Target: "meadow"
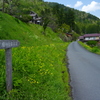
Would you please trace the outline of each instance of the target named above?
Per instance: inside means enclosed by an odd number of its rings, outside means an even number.
[[[13,48],[12,52],[13,60],[13,89],[8,93],[6,92],[5,81],[5,65],[4,54],[4,50],[0,50],[0,59],[2,59],[2,61],[0,64],[1,67],[0,72],[0,100],[7,100],[5,99],[12,100],[23,100],[21,99],[28,100],[71,100],[70,96],[70,92],[69,79],[68,69],[67,69],[65,60],[66,54],[66,49],[68,45],[68,43],[54,43],[56,44],[52,44],[40,46],[23,47]]]

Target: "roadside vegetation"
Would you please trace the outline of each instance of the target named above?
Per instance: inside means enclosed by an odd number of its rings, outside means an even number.
[[[4,50],[0,50],[0,58],[2,63],[0,63],[1,68],[0,71],[0,99],[6,100],[4,99],[15,100],[23,100],[21,99],[28,100],[71,100],[70,96],[69,98],[70,93],[69,78],[68,69],[66,68],[65,57],[66,52],[66,48],[68,45],[68,43],[54,43],[56,44],[51,44],[40,46],[35,46],[27,47],[25,46],[13,49],[13,90],[12,90],[8,93],[6,93],[5,84],[5,73],[4,55]]]
[[[45,36],[43,33],[43,27],[39,25],[32,24],[28,24],[24,23],[17,19],[6,14],[0,12],[0,39],[2,40],[6,39],[9,40],[11,39],[20,41],[20,46],[12,49],[13,67],[13,88],[8,94],[6,91],[6,84],[5,77],[6,79],[5,70],[5,54],[4,56],[5,51],[4,50],[0,50],[0,100],[23,100],[21,99],[28,100],[72,100],[70,95],[71,93],[71,89],[69,83],[69,77],[68,70],[66,66],[67,65],[66,60],[67,62],[66,54],[66,50],[69,43],[64,42],[59,38],[57,33],[53,32],[49,27],[45,31]]]
[[[88,44],[83,43],[80,41],[78,41],[79,44],[89,51],[97,54],[100,54],[100,47],[98,45],[97,47],[95,43],[97,42],[88,42]],[[95,45],[95,46],[94,47],[94,45]]]

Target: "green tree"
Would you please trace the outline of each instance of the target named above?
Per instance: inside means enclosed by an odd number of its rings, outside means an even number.
[[[72,32],[72,40],[75,41],[78,39],[79,36],[80,35],[75,32]]]
[[[79,34],[81,34],[81,30],[77,24],[76,22],[75,24],[74,31]]]
[[[53,7],[52,11],[55,16],[56,16],[57,20],[57,22],[55,23],[57,23],[59,27],[63,24],[66,23],[65,12],[64,8],[61,6],[63,5],[57,4]]]
[[[42,33],[46,35],[45,31],[50,21],[49,18],[50,13],[50,9],[46,9],[41,11],[43,24],[42,23],[44,31],[44,32]]]
[[[89,24],[87,27],[87,31],[86,29],[87,33],[99,33],[99,29],[98,31],[99,26],[96,24]]]
[[[64,23],[63,25],[62,23],[62,27],[61,25],[59,32],[62,33],[66,33],[70,32],[70,26]]]
[[[43,34],[46,35],[45,31],[49,23],[49,20],[48,19],[44,19],[43,28],[44,31]]]
[[[100,21],[98,19],[97,23],[98,33],[100,33]]]
[[[5,12],[9,14],[12,14],[16,11],[14,11],[16,6],[17,8],[16,9],[18,9],[17,5],[18,7],[20,0],[5,0],[1,1],[3,2],[2,6],[3,12]]]
[[[66,18],[67,23],[71,28],[71,30],[74,30],[75,24],[75,17],[74,10],[73,12],[70,8],[67,13]]]

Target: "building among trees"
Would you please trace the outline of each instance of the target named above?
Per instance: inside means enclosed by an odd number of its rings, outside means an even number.
[[[86,34],[82,36],[79,37],[79,40],[83,42],[91,41],[92,40],[96,41],[100,41],[100,33],[95,33],[93,34]]]
[[[33,19],[29,22],[32,23],[37,24],[41,24],[41,17],[38,16],[37,13],[36,14],[33,10],[32,12],[31,10],[30,15],[32,18]]]

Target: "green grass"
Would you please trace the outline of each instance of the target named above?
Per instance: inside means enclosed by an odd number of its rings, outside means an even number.
[[[50,28],[47,28],[46,31],[46,35],[43,35],[43,27],[39,25],[33,24],[28,24],[24,23],[17,19],[13,17],[8,15],[9,14],[4,14],[0,12],[0,38],[1,40],[6,39],[11,39],[16,40],[16,39],[20,41],[22,47],[23,45],[26,46],[31,46],[44,45],[48,44],[52,42],[52,43],[55,42],[53,43],[58,42],[56,43],[61,42],[61,39],[58,37],[57,36],[58,34],[53,32]]]
[[[98,46],[90,47],[90,46],[79,41],[78,43],[82,46],[89,51],[100,55],[100,48],[96,47]]]
[[[57,35],[59,34],[53,32],[50,28],[46,28],[46,35],[42,35],[43,30],[42,26],[33,24],[26,24],[6,14],[4,14],[0,12],[0,39],[11,39],[15,40],[15,39],[19,40],[21,44],[19,47],[15,48],[12,49],[12,54],[13,62],[12,60],[13,68],[13,88],[8,94],[6,91],[5,72],[5,59],[4,55],[5,51],[4,50],[0,50],[0,94],[0,100],[48,100],[72,100],[70,96],[71,90],[70,86],[69,85],[69,78],[68,69],[67,69],[65,60],[67,59],[66,56],[66,50],[69,43],[67,43],[63,42]]]
[[[40,46],[25,47],[15,48],[13,50],[13,90],[11,91],[7,94],[5,92],[5,71],[4,60],[4,56],[1,57],[3,57],[2,59],[1,70],[0,68],[1,73],[0,77],[1,77],[0,81],[1,91],[0,98],[4,99],[3,100],[7,99],[12,100],[22,100],[20,99],[29,100],[67,100],[71,100],[70,93],[69,78],[68,69],[66,68],[66,64],[64,58],[64,57],[66,53],[65,51],[67,46],[68,46],[68,43],[55,43],[57,44],[52,44]],[[0,54],[4,54],[4,50],[2,50],[1,49]]]

